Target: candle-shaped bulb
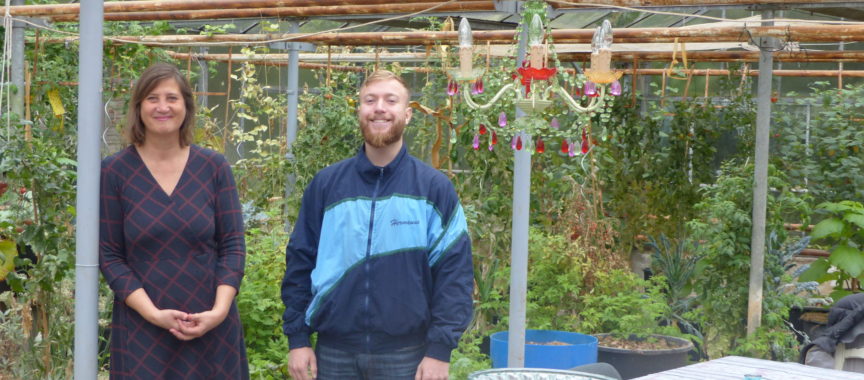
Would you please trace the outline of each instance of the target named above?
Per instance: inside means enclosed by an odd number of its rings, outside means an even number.
[[[593,35],[591,45],[592,53],[594,54],[598,53],[602,46],[602,28],[598,26],[599,27],[596,27]]]
[[[467,19],[463,17],[460,22],[458,34],[459,38],[459,48],[472,48],[473,44],[473,40],[472,31],[469,23]]]
[[[601,48],[605,48],[607,49],[611,48],[612,43],[613,39],[613,35],[611,23],[609,20],[604,20],[601,27],[602,41]]]
[[[543,40],[544,32],[544,28],[541,16],[537,14],[534,14],[529,26],[528,33],[528,46],[538,46],[542,44]]]

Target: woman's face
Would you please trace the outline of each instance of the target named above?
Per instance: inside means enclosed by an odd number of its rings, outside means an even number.
[[[158,83],[156,87],[145,97],[140,106],[140,116],[145,128],[145,134],[148,136],[161,135],[179,135],[180,128],[186,116],[186,109],[183,97],[178,84],[172,79],[167,79]]]

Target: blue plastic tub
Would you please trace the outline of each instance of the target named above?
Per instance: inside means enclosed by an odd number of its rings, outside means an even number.
[[[548,330],[526,330],[525,361],[523,368],[569,369],[584,364],[596,363],[598,340],[594,336],[571,332]],[[509,332],[505,331],[491,334],[490,350],[493,368],[508,368],[508,344]],[[557,344],[542,344],[556,341]]]

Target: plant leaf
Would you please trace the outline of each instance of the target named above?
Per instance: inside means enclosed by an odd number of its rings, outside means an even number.
[[[810,264],[810,267],[799,276],[799,281],[803,282],[812,281],[822,282],[822,278],[828,271],[831,266],[826,259],[818,259]]]
[[[856,225],[860,228],[864,229],[864,215],[860,214],[848,214],[844,216],[844,220],[851,223]]]
[[[17,250],[15,242],[12,240],[0,240],[0,256],[3,260],[0,263],[0,281],[4,281],[8,273],[14,270],[14,257],[17,256]]]
[[[830,218],[822,221],[815,225],[813,231],[810,235],[812,239],[818,239],[823,238],[827,236],[838,236],[843,232],[844,223],[840,220],[836,218]]]
[[[831,253],[829,260],[830,263],[840,269],[848,273],[853,277],[858,277],[864,270],[864,256],[859,249],[846,245],[838,245]]]

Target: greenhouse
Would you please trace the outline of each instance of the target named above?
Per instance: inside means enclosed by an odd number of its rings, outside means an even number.
[[[864,4],[850,1],[628,0],[565,1],[553,0],[246,0],[98,1],[6,0],[0,92],[0,379],[250,378],[269,379],[347,378],[343,355],[367,378],[399,378],[388,360],[409,348],[418,352],[405,378],[439,379],[863,379],[864,321],[864,120]]]

